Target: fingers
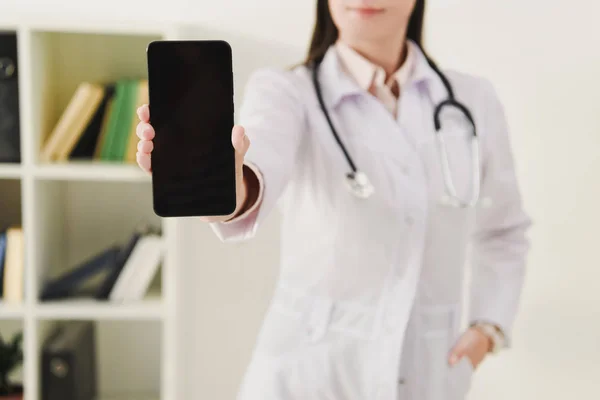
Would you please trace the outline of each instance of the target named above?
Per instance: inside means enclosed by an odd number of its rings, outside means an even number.
[[[465,356],[475,369],[484,360],[489,348],[489,338],[476,329],[469,329],[461,336],[450,353],[448,361],[452,367],[462,360]]]
[[[248,137],[245,133],[245,129],[241,126],[237,125],[232,129],[232,143],[237,154],[243,157],[246,153],[250,145],[250,141]]]
[[[148,173],[151,173],[151,162],[150,155],[146,153],[142,153],[138,152],[136,154],[136,160],[141,169]]]
[[[155,136],[155,132],[153,127],[148,123],[144,122],[139,122],[136,128],[136,134],[140,140],[153,140]]]
[[[138,143],[137,148],[138,152],[143,153],[149,154],[152,152],[154,145],[152,141],[142,140],[141,139]]]
[[[149,110],[149,106],[146,104],[144,104],[137,109],[137,115],[141,122],[148,123],[149,121],[150,114]]]
[[[466,335],[462,335],[457,342],[451,351],[449,357],[448,361],[451,366],[453,366],[459,362],[466,354],[469,347],[470,340]]]
[[[141,106],[137,111],[140,121],[136,128],[136,134],[140,140],[138,143],[137,148],[136,160],[141,169],[148,173],[151,173],[151,162],[150,153],[152,152],[154,145],[152,141],[155,135],[155,132],[152,126],[147,122],[149,118],[149,114],[147,106]]]

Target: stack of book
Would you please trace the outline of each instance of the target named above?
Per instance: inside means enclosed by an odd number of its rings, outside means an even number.
[[[143,104],[148,104],[148,82],[144,79],[131,79],[126,78],[104,84],[89,82],[80,83],[63,113],[43,146],[40,156],[41,162],[63,162],[73,160],[91,160],[124,163],[132,163],[136,162],[137,142],[136,128],[138,121],[136,114],[136,109]]]
[[[24,250],[23,231],[21,225],[13,225],[0,232],[0,297],[4,303],[21,303],[23,300],[24,276]]]
[[[126,243],[116,243],[106,248],[100,250],[78,265],[71,268],[65,273],[46,282],[42,290],[41,301],[70,299],[75,298],[89,298],[122,302],[141,300],[147,292],[162,263],[165,250],[163,239],[159,231],[150,227],[136,228]]]

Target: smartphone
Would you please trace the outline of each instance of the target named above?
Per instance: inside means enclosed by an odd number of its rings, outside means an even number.
[[[155,214],[162,217],[180,217],[228,215],[235,211],[236,204],[235,153],[231,140],[231,135],[234,122],[234,90],[232,52],[231,46],[224,40],[192,40],[176,41],[163,40],[151,42],[147,48],[150,123],[156,131],[151,156],[153,205]]]

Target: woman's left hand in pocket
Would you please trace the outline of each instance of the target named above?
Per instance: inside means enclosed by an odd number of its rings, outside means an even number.
[[[475,370],[486,356],[490,348],[490,338],[482,333],[479,329],[471,328],[462,334],[451,351],[449,356],[448,363],[452,366],[458,363],[463,357],[467,357]]]

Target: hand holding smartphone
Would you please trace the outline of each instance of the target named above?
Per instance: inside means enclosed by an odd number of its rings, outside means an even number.
[[[140,122],[137,135],[142,139],[138,147],[138,164],[152,174],[153,205],[155,213],[161,217],[218,216],[216,220],[225,219],[236,211],[245,197],[245,191],[242,172],[244,155],[249,144],[241,127],[234,127],[233,80],[231,47],[224,41],[154,41],[147,47],[150,106],[139,110]]]

